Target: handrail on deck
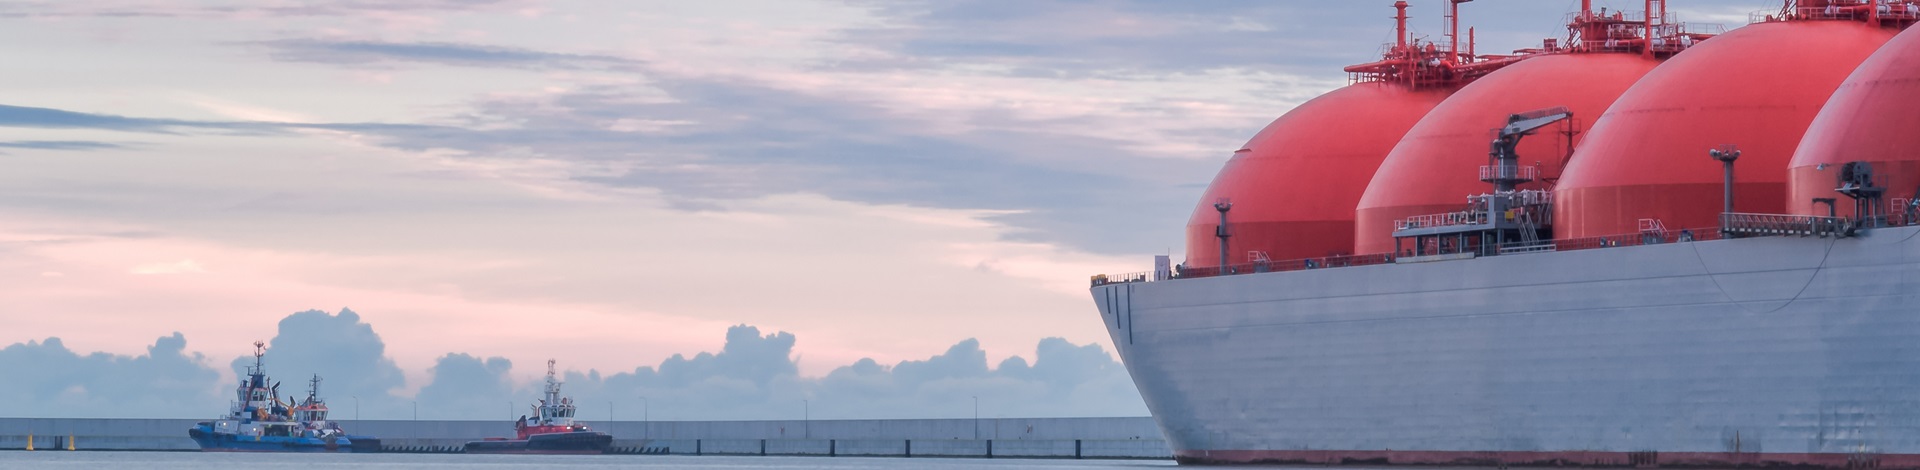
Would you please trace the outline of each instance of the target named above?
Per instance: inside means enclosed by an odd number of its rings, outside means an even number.
[[[1299,271],[1317,269],[1394,264],[1398,258],[1392,253],[1342,256],[1235,264],[1223,267],[1178,267],[1168,276],[1160,277],[1151,271],[1091,276],[1092,286],[1213,277],[1246,274]],[[1544,241],[1531,243],[1517,242],[1496,247],[1501,254],[1519,254],[1579,250],[1651,244],[1711,240],[1720,238],[1717,229],[1692,229],[1669,232],[1660,236],[1660,240],[1652,240],[1645,234],[1628,234],[1616,236]]]
[[[1737,237],[1810,236],[1842,238],[1855,236],[1862,228],[1920,226],[1920,206],[1909,211],[1906,199],[1896,199],[1887,214],[1865,219],[1777,214],[1726,213],[1721,216],[1722,226],[1676,230],[1646,230],[1636,233],[1588,238],[1509,243],[1492,247],[1500,255],[1512,255],[1717,240]],[[1238,264],[1224,267],[1177,268],[1170,274],[1157,276],[1152,272],[1092,276],[1093,286],[1113,284],[1213,277],[1230,275],[1391,264],[1398,258],[1392,253],[1371,254]]]

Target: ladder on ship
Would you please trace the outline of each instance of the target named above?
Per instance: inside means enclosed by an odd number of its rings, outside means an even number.
[[[1532,211],[1521,210],[1515,217],[1515,221],[1520,225],[1520,238],[1524,245],[1530,246],[1539,244],[1540,240],[1539,235],[1539,223],[1535,221],[1532,215]]]

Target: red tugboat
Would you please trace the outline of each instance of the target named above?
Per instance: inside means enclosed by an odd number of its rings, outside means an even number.
[[[588,426],[574,423],[576,408],[571,399],[560,396],[562,382],[556,379],[555,361],[549,359],[546,379],[545,396],[534,406],[537,416],[524,416],[515,422],[516,439],[496,438],[468,442],[465,446],[465,453],[514,454],[602,454],[610,447],[612,436],[606,433],[590,430]]]

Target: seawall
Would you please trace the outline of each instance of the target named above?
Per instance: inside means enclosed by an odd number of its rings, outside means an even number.
[[[1044,458],[1114,458],[1165,459],[1173,456],[1151,417],[1128,418],[1039,418],[874,420],[687,421],[582,421],[596,429],[613,435],[615,453],[701,455],[747,455],[890,456]],[[65,450],[70,442],[79,451],[188,451],[198,449],[185,433],[198,419],[102,419],[0,418],[0,450],[26,450],[30,435],[35,450]],[[353,434],[379,437],[386,452],[458,452],[466,441],[510,435],[512,423],[505,421],[373,420],[343,420],[341,425]]]

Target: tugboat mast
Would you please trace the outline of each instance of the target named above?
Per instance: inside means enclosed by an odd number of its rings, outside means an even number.
[[[538,419],[537,426],[571,426],[575,408],[570,398],[562,397],[561,392],[562,381],[557,379],[556,360],[549,359],[546,377],[544,396],[537,407]]]

